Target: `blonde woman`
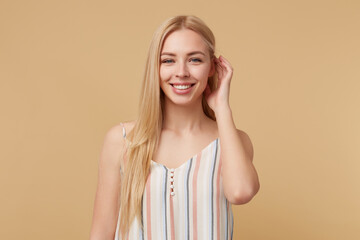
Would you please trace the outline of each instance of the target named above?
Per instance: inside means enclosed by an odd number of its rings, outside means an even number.
[[[176,16],[165,21],[157,30],[153,36],[148,55],[140,97],[138,118],[134,121],[122,122],[110,129],[106,135],[99,163],[99,175],[90,240],[111,239],[151,239],[155,240],[200,239],[233,239],[233,221],[232,204],[244,204],[250,201],[259,190],[259,181],[253,162],[253,149],[251,141],[246,133],[236,128],[229,103],[229,91],[233,70],[229,62],[223,57],[215,57],[215,40],[212,32],[201,19],[194,16]]]

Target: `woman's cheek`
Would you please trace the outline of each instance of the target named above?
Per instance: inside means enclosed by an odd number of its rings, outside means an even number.
[[[195,68],[193,72],[197,79],[199,80],[203,79],[207,79],[208,78],[208,74],[210,70],[210,69],[204,66],[205,67]]]
[[[168,80],[166,79],[170,76],[169,75],[168,71],[164,68],[160,68],[160,79],[164,81],[164,80]]]

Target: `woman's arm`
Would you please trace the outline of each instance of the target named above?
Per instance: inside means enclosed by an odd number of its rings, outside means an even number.
[[[258,176],[252,161],[253,161],[253,147],[250,139],[246,133],[240,130],[236,129],[233,119],[231,109],[229,108],[225,108],[220,112],[218,112],[216,117],[217,119],[220,141],[221,149],[222,168],[221,172],[223,180],[224,192],[225,195],[230,202],[234,204],[244,204],[250,201],[258,191],[260,187]]]
[[[213,92],[208,85],[205,91],[205,96],[210,107],[214,110],[218,127],[221,150],[222,168],[221,172],[223,180],[224,194],[229,201],[234,204],[244,204],[251,200],[258,191],[260,186],[258,176],[254,166],[252,162],[253,158],[253,147],[250,139],[246,133],[236,128],[234,123],[231,108],[230,110],[229,99],[230,85],[233,73],[233,69],[231,65],[224,57],[220,56],[219,58],[214,58],[214,65],[218,74],[218,87]]]
[[[93,217],[90,235],[90,240],[114,240],[118,217],[119,207],[119,203],[118,203],[120,191],[120,160],[123,155],[123,153],[125,146],[125,142],[122,133],[122,128],[120,125],[116,125],[109,130],[106,134],[98,166],[98,182],[93,211]]]

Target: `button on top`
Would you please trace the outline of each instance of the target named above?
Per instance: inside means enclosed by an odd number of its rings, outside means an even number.
[[[170,186],[171,190],[170,195],[173,196],[175,195],[174,188],[174,173],[175,169],[171,168],[170,171],[170,175],[169,173],[170,177]]]

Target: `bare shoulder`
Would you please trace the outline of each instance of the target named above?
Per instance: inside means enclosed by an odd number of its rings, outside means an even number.
[[[107,132],[105,136],[102,155],[105,156],[101,159],[106,159],[106,161],[110,161],[114,164],[118,165],[120,164],[119,160],[121,160],[126,147],[126,143],[125,139],[123,135],[123,128],[122,124],[119,123],[114,126],[111,127]],[[130,121],[126,122],[122,122],[125,128],[126,134],[128,134],[132,129],[135,124],[135,121]]]
[[[117,147],[121,146],[125,143],[123,133],[123,127],[120,123],[110,128],[106,134],[105,138],[105,142],[111,145],[117,146]],[[135,124],[135,121],[129,121],[125,122],[122,122],[125,128],[126,134],[127,134],[131,131]]]
[[[244,144],[244,146],[251,159],[252,161],[253,159],[254,152],[253,145],[249,136],[247,133],[241,130],[237,129],[238,135],[239,135],[241,139]]]
[[[109,164],[113,166],[120,166],[120,157],[123,152],[124,146],[125,146],[125,142],[122,133],[122,126],[118,124],[112,127],[106,132],[103,145],[100,161],[104,164]]]
[[[133,121],[129,121],[123,122],[126,132],[127,135],[131,130],[132,130],[135,125],[136,121],[134,119]]]

